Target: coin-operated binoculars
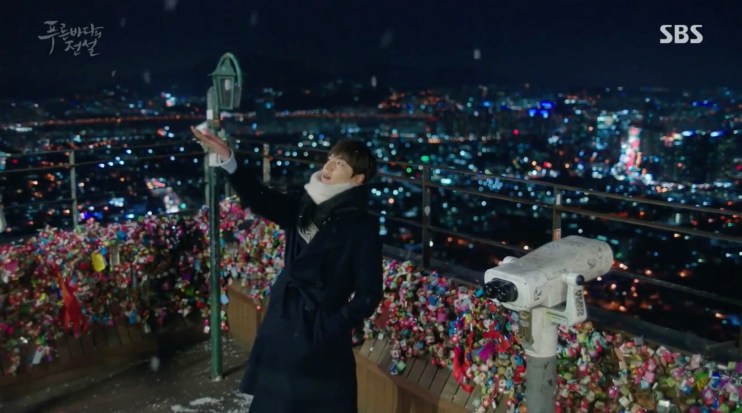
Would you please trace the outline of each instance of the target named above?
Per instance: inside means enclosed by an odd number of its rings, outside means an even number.
[[[586,306],[583,294],[583,284],[607,273],[610,269],[614,259],[610,246],[604,242],[577,236],[569,236],[562,239],[551,241],[520,258],[506,257],[499,266],[486,270],[484,277],[484,294],[512,311],[519,311],[521,323],[519,331],[527,357],[525,398],[529,411],[541,413],[555,412],[557,338],[559,325],[571,326],[585,320],[587,316]]]

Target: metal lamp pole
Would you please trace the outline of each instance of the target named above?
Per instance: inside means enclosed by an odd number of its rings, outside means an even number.
[[[209,299],[210,311],[210,323],[209,327],[211,351],[211,380],[220,380],[222,372],[221,308],[220,298],[221,286],[221,274],[219,262],[220,248],[219,212],[217,173],[213,165],[215,154],[209,153],[207,157],[207,196],[209,215],[209,242],[210,250],[209,257],[210,279],[210,295]],[[212,87],[207,94],[207,123],[210,130],[215,131],[219,126],[219,106]]]
[[[221,380],[222,372],[221,300],[220,238],[219,217],[220,208],[219,203],[219,189],[217,172],[214,167],[217,163],[217,154],[209,153],[206,160],[207,198],[209,213],[209,238],[210,252],[209,257],[210,279],[210,323],[209,327],[211,350],[211,378],[216,381]],[[213,82],[207,93],[207,124],[210,130],[217,132],[223,140],[226,136],[221,130],[221,123],[220,114],[221,110],[233,110],[239,106],[242,84],[242,77],[239,65],[235,57],[230,53],[226,53],[221,57],[216,69],[211,75]]]

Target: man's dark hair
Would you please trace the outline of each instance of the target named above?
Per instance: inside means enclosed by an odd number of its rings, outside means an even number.
[[[353,176],[360,174],[364,174],[364,183],[367,183],[375,177],[377,172],[377,162],[372,152],[364,142],[357,140],[340,140],[330,150],[329,155],[333,155],[341,158],[349,164],[353,171]]]

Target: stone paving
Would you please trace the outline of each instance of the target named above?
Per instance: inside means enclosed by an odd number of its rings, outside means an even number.
[[[233,340],[225,338],[223,344],[223,377],[221,381],[213,381],[210,377],[210,347],[208,342],[202,342],[168,356],[153,357],[141,360],[117,371],[96,377],[91,377],[82,385],[78,385],[59,396],[51,398],[45,395],[51,394],[53,390],[48,388],[1,405],[0,412],[7,413],[35,412],[44,413],[138,413],[142,412],[183,413],[246,413],[249,409],[249,401],[247,396],[236,392],[249,353]],[[57,388],[53,393],[60,393]]]

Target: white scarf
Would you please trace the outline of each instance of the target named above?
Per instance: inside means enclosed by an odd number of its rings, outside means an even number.
[[[312,174],[308,183],[304,187],[311,198],[318,205],[326,201],[342,192],[343,192],[355,186],[352,182],[339,184],[324,184],[321,180],[322,171],[317,171]]]
[[[336,184],[334,185],[322,183],[321,178],[322,171],[318,171],[313,173],[308,183],[304,187],[308,194],[317,205],[318,205],[347,190],[353,187],[353,183]],[[310,242],[319,230],[317,226],[312,221],[308,228],[298,228],[299,235],[308,243]]]

